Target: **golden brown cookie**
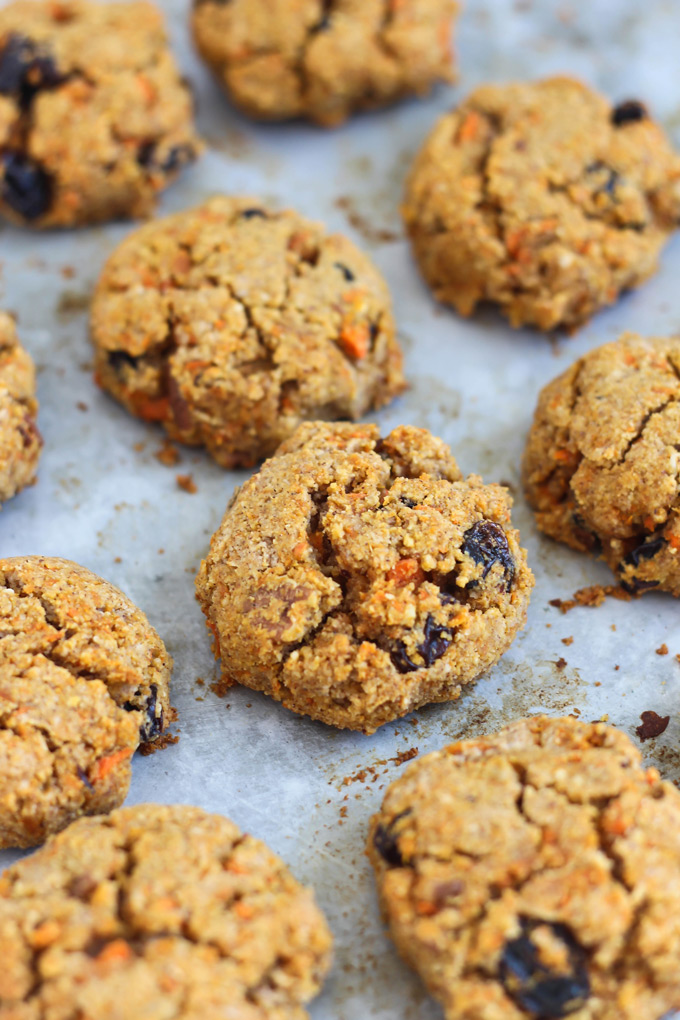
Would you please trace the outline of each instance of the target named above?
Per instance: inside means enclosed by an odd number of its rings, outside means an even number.
[[[455,700],[464,687],[501,658],[524,623],[533,577],[510,519],[511,500],[506,488],[483,484],[478,475],[463,479],[448,446],[425,430],[403,425],[381,440],[376,425],[315,423],[304,424],[238,492],[214,537],[197,579],[197,594],[214,637],[224,679],[265,692],[294,711],[333,725],[368,732],[427,703]]]
[[[156,196],[201,149],[193,129],[192,99],[170,52],[160,12],[151,3],[94,3],[84,0],[17,0],[0,9],[0,213],[15,222],[36,227],[73,226],[124,217],[146,216],[153,210]]]
[[[389,400],[404,389],[401,352],[396,341],[388,287],[369,259],[342,235],[326,235],[322,227],[290,211],[276,212],[253,199],[218,197],[192,210],[146,225],[128,237],[109,259],[98,285],[91,313],[98,382],[137,416],[161,423],[172,438],[194,445],[202,445],[224,467],[249,466],[269,454],[306,418],[356,418]]]
[[[577,549],[602,556],[629,591],[664,590],[680,597],[680,496],[677,485],[680,468],[680,340],[623,335],[620,339],[589,352],[542,390],[524,455],[523,474],[526,496],[536,512],[537,525],[548,535]]]
[[[680,159],[641,102],[628,101],[616,106],[575,80],[555,78],[536,83],[478,88],[459,108],[442,118],[423,147],[410,174],[403,212],[417,261],[436,297],[469,316],[482,300],[496,303],[514,326],[531,325],[544,330],[578,327],[603,306],[613,303],[622,291],[637,286],[655,271],[659,253],[680,218]]]
[[[169,683],[172,661],[145,615],[118,589],[77,564],[61,559],[30,556],[0,560],[0,847],[35,845],[79,816],[109,811],[123,802],[130,783],[130,761],[139,744],[159,737],[169,720]]]
[[[304,1004],[318,992],[330,964],[331,935],[311,891],[296,883],[284,863],[261,842],[241,832],[229,819],[186,806],[143,805],[119,810],[108,816],[79,820],[30,857],[13,866],[0,877],[0,951],[4,960],[0,980],[0,1015],[5,1020],[131,1020],[223,1020],[306,1020]]]
[[[229,0],[195,0],[192,22],[197,48],[235,104],[251,116],[272,120],[304,116],[329,127],[339,124],[354,111],[383,106],[411,93],[426,94],[436,82],[454,80],[451,46],[452,23],[458,8],[454,0]]]
[[[42,444],[42,439],[36,425],[38,405],[35,395],[36,388],[34,366],[31,358],[18,341],[14,320],[8,314],[0,312],[0,504],[9,499],[25,487],[34,483]]]
[[[399,952],[419,973],[430,991],[442,1004],[447,1020],[650,1020],[671,1020],[672,1011],[680,1008],[680,793],[653,769],[643,770],[640,755],[624,734],[602,724],[541,717],[517,722],[495,734],[454,744],[418,760],[388,790],[381,809],[372,822],[368,850],[375,870],[382,907]]]

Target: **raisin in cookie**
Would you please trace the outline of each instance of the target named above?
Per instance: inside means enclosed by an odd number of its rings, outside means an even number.
[[[39,227],[71,226],[151,213],[157,194],[200,149],[193,127],[192,99],[169,51],[160,12],[150,3],[91,3],[86,0],[18,0],[0,9],[0,213],[17,223]]]
[[[536,522],[544,532],[578,550],[602,556],[629,591],[664,590],[680,597],[680,496],[677,483],[680,470],[680,339],[643,338],[634,334],[628,334],[588,353],[542,390],[524,456],[523,473],[526,496],[536,511]]]
[[[42,444],[41,436],[36,426],[38,405],[35,395],[35,373],[32,359],[18,342],[14,320],[8,314],[0,312],[0,504],[34,482]]]
[[[537,718],[519,721],[496,734],[457,743],[417,761],[390,787],[372,823],[368,849],[376,874],[381,904],[400,954],[418,971],[432,994],[442,1003],[447,1020],[551,1020],[568,1016],[576,1020],[660,1020],[680,1003],[680,793],[653,770],[642,769],[639,754],[625,735],[606,725],[563,719]]]
[[[224,679],[263,691],[297,712],[339,727],[373,732],[377,727],[427,703],[454,700],[466,686],[498,660],[524,624],[533,578],[511,522],[508,490],[473,476],[463,479],[448,446],[425,430],[403,425],[382,440],[375,425],[305,423],[239,491],[212,540],[197,579],[197,593],[221,659]]]
[[[162,642],[144,614],[119,590],[81,566],[62,559],[33,556],[0,560],[0,800],[0,847],[35,845],[80,815],[109,811],[123,802],[130,782],[130,759],[140,743],[159,737],[168,721],[171,661]]]
[[[256,118],[281,119],[304,116],[326,126],[336,126],[356,110],[383,106],[409,93],[424,94],[438,81],[453,81],[451,45],[452,22],[458,7],[453,0],[296,0],[194,0],[193,27],[197,48],[237,106]]]
[[[128,1020],[132,1018],[187,1020],[306,1020],[305,1003],[317,993],[330,964],[331,935],[311,892],[294,879],[283,862],[260,841],[242,833],[229,819],[186,806],[143,805],[119,810],[105,817],[81,819],[35,854],[10,868],[0,879],[0,949],[4,958],[0,982],[0,1016],[36,1020],[64,1020],[75,1016],[96,1020]]]
[[[357,418],[371,408],[382,405],[405,387],[387,286],[367,257],[342,235],[326,235],[321,227],[290,211],[274,212],[251,199],[218,197],[197,208],[145,226],[127,238],[107,262],[96,292],[91,316],[98,382],[135,414],[148,421],[159,421],[173,439],[204,447],[224,467],[249,466],[269,454],[306,418]]]
[[[608,101],[574,80],[556,78],[532,84],[482,87],[438,123],[418,157],[410,175],[403,212],[418,264],[438,299],[453,305],[462,315],[470,315],[480,301],[494,301],[515,327],[526,324],[545,330],[578,327],[600,308],[614,302],[623,290],[637,286],[655,271],[658,254],[680,218],[680,159],[641,103],[630,101],[612,108]]]

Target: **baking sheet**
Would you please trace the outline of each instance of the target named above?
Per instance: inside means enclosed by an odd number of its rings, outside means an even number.
[[[434,1020],[442,1015],[397,956],[382,930],[364,849],[367,820],[413,748],[422,754],[461,737],[487,732],[528,713],[574,713],[585,719],[607,718],[634,737],[643,710],[672,716],[666,733],[642,746],[646,757],[669,779],[680,778],[680,636],[677,601],[660,595],[562,614],[548,603],[586,585],[612,581],[607,568],[539,536],[518,490],[519,460],[539,387],[584,352],[630,328],[648,334],[673,334],[680,327],[680,237],[667,246],[660,272],[644,288],[600,315],[574,338],[551,341],[527,331],[512,331],[490,311],[466,322],[433,302],[412,265],[397,213],[406,168],[437,116],[478,83],[568,72],[588,79],[616,99],[644,97],[680,144],[680,5],[672,0],[493,0],[468,0],[457,30],[462,79],[456,88],[442,88],[430,99],[355,119],[333,134],[306,125],[256,126],[232,112],[191,50],[184,0],[164,0],[177,54],[197,93],[199,128],[213,148],[165,195],[158,213],[183,209],[219,191],[262,195],[346,232],[368,250],[391,284],[411,390],[376,416],[384,432],[401,422],[426,426],[450,443],[463,470],[510,483],[518,496],[514,516],[537,578],[527,627],[500,663],[456,703],[427,708],[368,737],[337,731],[294,715],[245,688],[220,701],[209,688],[217,676],[206,629],[193,593],[193,576],[231,493],[247,473],[222,471],[200,452],[182,449],[180,465],[166,468],[153,456],[164,440],[160,431],[132,418],[93,385],[86,309],[97,275],[110,250],[133,228],[128,224],[41,236],[5,227],[0,230],[0,305],[18,314],[21,337],[39,365],[40,426],[46,441],[38,484],[7,504],[0,516],[0,556],[35,553],[70,557],[119,585],[151,618],[175,658],[173,701],[180,711],[180,743],[148,758],[136,757],[128,805],[146,801],[189,803],[227,814],[282,855],[299,879],[314,886],[336,936],[336,965],[323,993],[310,1009],[314,1020]],[[198,491],[192,495],[177,488],[176,473],[191,473]],[[0,868],[20,855],[4,851]]]

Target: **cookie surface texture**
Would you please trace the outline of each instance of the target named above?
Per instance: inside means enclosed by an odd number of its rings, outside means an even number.
[[[638,752],[624,734],[604,725],[565,719],[536,718],[517,722],[496,734],[461,742],[418,760],[389,788],[380,811],[372,821],[368,850],[375,870],[382,907],[398,950],[443,1005],[448,1020],[666,1020],[680,1005],[680,793],[651,770],[642,769]]]
[[[306,423],[246,482],[227,511],[197,578],[197,593],[222,662],[223,678],[267,693],[292,710],[335,726],[372,732],[381,725],[429,702],[456,700],[463,688],[497,661],[523,626],[533,578],[511,522],[508,490],[471,475],[464,480],[448,447],[425,430],[403,425],[382,440],[375,425]]]
[[[42,446],[42,440],[36,425],[38,406],[36,395],[35,371],[32,359],[18,341],[14,320],[8,315],[0,311],[0,505],[4,502],[35,481],[38,462]]]
[[[109,811],[122,803],[130,783],[130,759],[140,743],[160,737],[169,719],[169,681],[172,662],[159,636],[142,613],[119,589],[71,561],[37,556],[0,560],[0,847],[35,845],[79,816]]]
[[[240,832],[229,819],[186,806],[143,805],[116,811],[111,815],[78,821],[30,857],[8,869],[0,879],[0,946],[5,961],[0,979],[0,1016],[36,1020],[70,1020],[77,1015],[97,1020],[229,1018],[235,1020],[306,1020],[304,1004],[317,993],[330,963],[331,935],[311,891],[297,883],[281,860],[260,841]]]
[[[627,590],[637,593],[659,589],[680,597],[680,499],[677,482],[680,459],[680,339],[647,338],[625,333],[620,339],[589,352],[542,390],[524,455],[523,474],[526,495],[535,510],[538,525],[546,534],[577,549],[602,556]]]
[[[320,226],[290,211],[274,212],[254,199],[218,197],[197,208],[145,226],[126,239],[108,261],[97,288],[91,315],[98,382],[137,416],[161,423],[172,438],[204,447],[224,467],[249,466],[269,454],[307,418],[357,418],[371,408],[382,405],[403,390],[402,357],[395,335],[388,287],[369,259],[342,235],[327,235]]]
[[[514,326],[529,325],[544,330],[577,328],[602,307],[613,303],[622,291],[639,285],[656,270],[659,252],[680,219],[680,159],[641,102],[629,101],[612,107],[606,99],[574,80],[557,78],[530,84],[481,87],[438,123],[417,158],[409,178],[403,213],[420,269],[438,299],[454,306],[462,315],[470,315],[480,302],[494,302]]]
[[[452,24],[458,5],[449,0],[287,0],[195,0],[193,15],[193,29],[197,48],[235,104],[252,117],[267,119],[306,117],[329,127],[344,121],[353,111],[383,106],[408,94],[425,94],[436,82],[454,80],[451,46]]]
[[[144,217],[153,211],[156,196],[201,149],[193,127],[193,101],[170,52],[160,11],[150,3],[91,3],[86,0],[19,0],[0,9],[0,212],[15,223],[37,227],[68,227],[126,217]]]

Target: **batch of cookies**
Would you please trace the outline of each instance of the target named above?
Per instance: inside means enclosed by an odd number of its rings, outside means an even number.
[[[132,230],[104,266],[90,306],[96,381],[134,416],[161,425],[171,439],[204,449],[224,468],[260,466],[237,491],[201,565],[195,586],[225,681],[261,691],[296,713],[366,734],[428,703],[450,701],[501,658],[525,623],[533,576],[511,518],[508,488],[462,475],[447,445],[424,429],[402,425],[386,435],[357,420],[401,394],[406,385],[388,286],[367,256],[345,237],[251,197],[222,197]],[[0,875],[0,1020],[300,1020],[331,966],[331,932],[310,891],[298,884],[278,857],[226,819],[191,807],[124,807],[135,750],[162,739],[173,716],[170,700],[171,657],[142,611],[114,586],[66,559],[20,556],[0,561],[0,848],[46,845]],[[680,1009],[680,792],[642,764],[629,738],[605,724],[536,717],[426,755],[390,786],[367,838],[382,908],[396,945],[452,1020],[672,1020]],[[403,213],[416,261],[436,297],[465,316],[490,301],[516,326],[573,330],[653,272],[661,249],[680,219],[680,159],[640,101],[613,105],[573,79],[557,78],[534,84],[481,87],[435,126],[408,175]],[[192,98],[169,50],[161,16],[150,3],[16,0],[0,10],[0,212],[20,227],[65,228],[152,215],[155,198],[204,148],[193,126]],[[680,340],[626,335],[585,355],[541,391],[523,462],[524,492],[545,535],[605,560],[628,593],[680,590]],[[196,45],[235,105],[256,118],[304,118],[333,127],[355,112],[452,80],[452,0],[196,0],[191,18]],[[9,314],[0,314],[0,501],[35,482],[41,448],[33,366]]]

